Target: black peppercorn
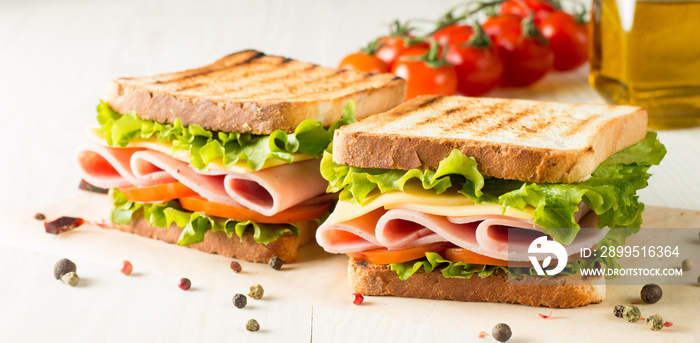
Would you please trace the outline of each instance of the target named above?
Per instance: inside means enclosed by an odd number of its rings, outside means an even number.
[[[500,323],[493,327],[492,334],[493,338],[500,342],[505,342],[511,338],[512,332],[510,328],[507,324],[501,323]]]
[[[625,308],[625,306],[621,305],[616,305],[613,311],[613,313],[616,317],[623,318],[623,312]]]
[[[40,213],[36,213],[34,217],[37,220],[45,220],[46,218],[44,214]]]
[[[247,304],[247,298],[245,295],[238,293],[239,294],[235,294],[233,298],[233,302],[234,306],[240,309],[245,307]]]
[[[66,274],[70,272],[77,272],[77,268],[75,264],[75,263],[68,259],[64,258],[63,258],[56,263],[54,267],[54,276],[57,280],[61,278],[64,274]]]
[[[282,268],[283,262],[280,258],[275,256],[276,257],[271,258],[269,262],[270,267],[276,270],[280,270]]]
[[[641,293],[641,298],[645,303],[652,304],[658,302],[662,297],[663,293],[661,287],[655,284],[647,284],[642,288]]]

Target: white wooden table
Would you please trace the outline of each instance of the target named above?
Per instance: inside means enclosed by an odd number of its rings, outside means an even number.
[[[64,1],[0,1],[0,145],[3,158],[0,169],[0,212],[12,214],[24,209],[43,208],[76,195],[79,178],[72,159],[74,148],[87,140],[84,128],[95,123],[95,108],[104,91],[106,80],[122,76],[133,76],[180,70],[209,63],[231,52],[251,48],[333,67],[345,55],[385,32],[385,25],[396,18],[435,18],[459,1],[212,1]],[[90,341],[100,337],[107,341],[220,341],[238,338],[266,341],[285,339],[293,341],[410,341],[456,337],[467,341],[476,339],[470,326],[466,337],[460,337],[460,327],[448,329],[432,324],[440,318],[417,319],[411,322],[371,316],[370,309],[366,313],[350,312],[330,308],[268,303],[257,308],[256,316],[265,317],[265,308],[276,313],[268,316],[290,320],[261,335],[236,336],[246,334],[237,321],[233,331],[220,327],[224,311],[230,311],[230,295],[217,287],[211,294],[203,291],[181,304],[168,303],[164,295],[148,288],[177,270],[151,274],[145,270],[141,286],[135,289],[109,288],[113,292],[139,294],[122,300],[110,299],[111,294],[102,294],[113,311],[113,316],[95,318],[86,312],[73,334],[44,332],[38,322],[36,331],[19,333],[15,331],[7,338],[0,329],[0,341],[42,341],[58,337],[62,340]],[[660,138],[669,151],[661,167],[653,167],[650,187],[640,192],[641,200],[649,205],[700,210],[700,128],[660,132]],[[31,311],[41,307],[31,292],[48,291],[42,280],[49,277],[53,261],[69,254],[55,247],[33,248],[32,243],[20,240],[0,246],[0,293],[11,290],[18,296],[9,304],[0,304],[0,323],[11,317],[32,319]],[[580,102],[603,102],[586,83],[587,66],[570,73],[550,75],[536,86],[520,90],[498,90],[488,95]],[[169,318],[163,325],[137,332],[128,332],[130,310]],[[95,276],[81,289],[87,293],[102,291],[100,281],[103,263],[97,258],[82,265]],[[84,301],[71,289],[61,288],[53,294],[71,303]],[[338,287],[346,287],[343,272],[336,272]],[[183,307],[195,309],[178,316],[172,313]],[[84,251],[72,253],[87,257],[94,247]],[[59,247],[83,248],[63,241]],[[186,256],[198,256],[192,250],[181,249]],[[118,239],[134,240],[132,236],[121,234]],[[185,265],[185,270],[196,272],[199,268]],[[100,299],[100,293],[96,293],[84,299]],[[8,312],[19,307],[27,310],[19,313]],[[150,296],[154,300],[150,305],[142,302]],[[494,322],[481,329],[489,332]],[[482,304],[472,308],[489,309]]]

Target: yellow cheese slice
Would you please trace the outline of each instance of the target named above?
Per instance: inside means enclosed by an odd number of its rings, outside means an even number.
[[[328,219],[331,223],[341,223],[361,216],[381,207],[388,209],[399,208],[408,209],[430,214],[447,216],[496,215],[503,214],[501,205],[489,204],[475,204],[465,196],[452,189],[437,195],[434,190],[425,190],[419,185],[407,184],[403,191],[392,191],[382,194],[377,194],[367,198],[363,206],[359,207],[349,202],[343,201],[338,202],[333,213]],[[504,214],[516,218],[533,219],[532,213],[534,207],[528,206],[522,211],[508,207]]]
[[[179,150],[173,156],[172,144],[158,141],[155,139],[145,139],[135,138],[128,143],[127,147],[151,149],[157,151],[170,155],[181,161],[189,163],[192,157],[188,151],[184,150]],[[254,172],[247,164],[246,161],[240,161],[233,165],[229,166],[224,165],[221,158],[217,158],[208,165],[205,171],[214,170],[229,172],[243,173]],[[109,146],[96,128],[91,128],[89,132],[95,142],[104,146]],[[273,159],[269,159],[265,161],[260,170],[277,166],[289,164],[283,160]],[[293,153],[293,162],[296,162],[313,159],[313,157],[299,153]]]

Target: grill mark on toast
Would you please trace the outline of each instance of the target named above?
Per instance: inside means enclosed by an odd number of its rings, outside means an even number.
[[[456,123],[448,129],[453,130],[457,130],[462,129],[478,121],[484,117],[481,115],[477,115],[475,116],[467,117],[462,119],[460,122]]]
[[[488,107],[481,113],[480,117],[492,117],[498,115],[504,106],[506,106],[506,101],[500,101],[493,104]],[[501,129],[503,124],[499,122],[478,131],[483,135],[488,134],[496,130]]]
[[[195,84],[183,86],[178,88],[173,92],[180,92],[197,88],[203,85],[202,83],[195,83]]]
[[[417,110],[430,105],[442,99],[444,97],[442,96],[437,96],[430,99],[429,99],[416,107],[415,110]]]
[[[569,129],[566,130],[564,134],[569,135],[574,135],[579,131],[583,131],[584,128],[592,123],[595,119],[599,118],[599,115],[595,114],[594,114],[582,120],[578,120],[574,121]]]
[[[457,112],[460,112],[464,109],[460,106],[456,107],[454,107],[446,110],[441,113],[441,112],[436,111],[430,116],[419,122],[414,125],[416,126],[420,126],[424,125],[429,124],[436,121],[441,121],[445,120],[444,117],[453,115],[453,114]]]
[[[289,58],[284,58],[284,59],[280,61],[279,65],[283,65],[288,63],[294,60],[291,59]]]
[[[248,64],[256,60],[267,55],[261,52],[257,52],[256,54],[238,63],[223,68],[217,69],[213,69],[203,70],[197,73],[191,74],[161,82],[164,83],[170,83],[179,82],[196,77],[206,76],[213,73],[222,71]]]

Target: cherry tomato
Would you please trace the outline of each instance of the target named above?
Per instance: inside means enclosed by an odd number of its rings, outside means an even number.
[[[490,17],[484,22],[482,26],[484,30],[494,42],[498,42],[499,38],[503,35],[511,33],[517,33],[521,32],[521,24],[523,17],[515,14],[504,14],[501,15]]]
[[[499,49],[503,52],[505,69],[503,78],[501,84],[505,86],[522,87],[530,85],[544,77],[548,71],[552,68],[554,57],[552,50],[548,44],[544,44],[533,37],[527,37],[520,34],[515,34],[511,33],[500,37],[498,41]]]
[[[434,39],[442,46],[453,44],[457,44],[465,42],[469,39],[473,32],[472,27],[468,25],[453,24],[444,27],[439,30],[430,36]]]
[[[386,264],[399,263],[413,260],[424,257],[426,252],[440,252],[453,245],[451,243],[443,242],[437,242],[402,250],[389,250],[385,248],[382,248],[366,251],[351,253],[346,254],[354,259],[364,261],[375,264]]]
[[[390,71],[389,65],[380,59],[372,55],[367,54],[363,52],[356,52],[345,57],[339,64],[338,69],[350,69],[370,73],[386,73]]]
[[[572,15],[562,11],[556,11],[543,20],[540,25],[543,36],[548,39],[552,50],[554,54],[554,69],[562,71],[572,70],[586,62],[588,58],[588,32],[586,24],[579,24]]]
[[[377,58],[383,61],[392,68],[397,59],[409,48],[406,41],[411,37],[409,36],[386,36],[379,39],[378,44],[382,48],[379,48],[375,55]],[[419,46],[427,47],[429,45],[426,43],[418,43]]]
[[[308,220],[318,218],[328,211],[331,204],[330,202],[316,204],[302,205],[298,205],[278,213],[272,216],[266,216],[249,209],[233,207],[208,201],[204,198],[199,196],[187,196],[179,199],[181,206],[185,209],[195,212],[201,212],[210,215],[242,221],[250,220],[261,223],[290,223]]]
[[[535,0],[523,0],[522,2],[519,0],[517,1],[507,1],[501,4],[500,14],[515,14],[524,17],[529,16],[529,10],[533,11],[535,15],[535,24],[537,25],[549,15],[556,10],[549,1]]]
[[[144,187],[136,187],[120,188],[120,190],[129,201],[134,202],[145,203],[164,202],[185,196],[189,196],[196,195],[196,192],[179,182],[174,182],[172,183],[168,183]]]
[[[414,56],[403,56],[397,60],[392,68],[392,72],[406,81],[407,90],[406,97],[406,101],[421,95],[433,94],[452,95],[457,91],[457,79],[455,67],[446,63],[435,67],[429,65],[425,61],[418,59],[410,59]]]
[[[504,69],[503,60],[497,46],[488,39],[484,32],[477,27],[476,30],[476,41],[470,40],[466,43],[454,43],[450,44],[447,52],[446,61],[455,66],[458,82],[458,91],[469,96],[476,96],[481,95],[491,90],[497,86],[503,75]]]

